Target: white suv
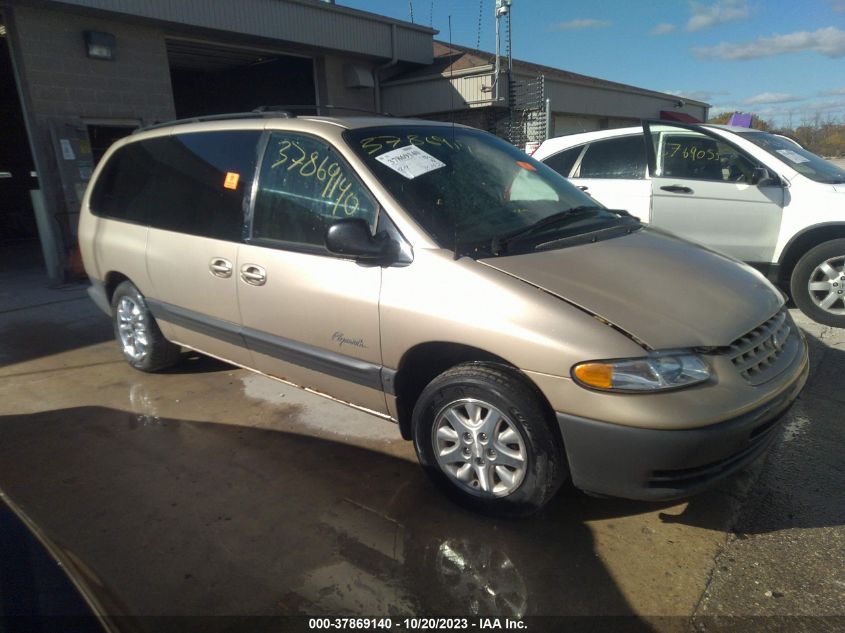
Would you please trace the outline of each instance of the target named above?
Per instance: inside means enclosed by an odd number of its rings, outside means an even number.
[[[607,207],[624,209],[655,226],[710,247],[757,267],[775,282],[789,288],[796,306],[817,322],[845,328],[845,171],[781,136],[750,129],[713,125],[692,125],[645,121],[642,126],[576,134],[547,140],[533,154]]]

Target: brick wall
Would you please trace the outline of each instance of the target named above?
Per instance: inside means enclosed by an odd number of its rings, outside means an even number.
[[[30,124],[30,136],[39,182],[47,210],[49,248],[56,253],[60,266],[47,271],[53,281],[61,281],[69,272],[69,249],[74,246],[78,206],[63,190],[50,132],[51,125],[93,119],[103,123],[148,123],[175,118],[168,62],[163,31],[152,27],[107,20],[89,16],[28,6],[14,6],[11,12],[11,44]],[[85,30],[105,31],[116,36],[116,61],[95,60],[87,58],[83,34]]]
[[[13,13],[19,46],[19,61],[28,87],[32,111],[38,119],[61,116],[100,118],[139,119],[145,122],[174,118],[174,110],[168,63],[163,33],[158,29],[66,13],[18,6]],[[111,62],[86,58],[83,30],[105,31],[116,36],[116,61]]]

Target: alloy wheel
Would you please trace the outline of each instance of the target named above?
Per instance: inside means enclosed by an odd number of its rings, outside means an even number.
[[[448,404],[436,416],[432,431],[432,441],[436,458],[441,470],[461,487],[476,495],[484,497],[502,497],[513,493],[521,484],[525,476],[527,464],[527,451],[521,434],[513,422],[501,411],[489,403],[469,398],[464,398]]]
[[[117,308],[117,322],[119,338],[124,354],[133,361],[139,361],[146,355],[149,342],[149,336],[146,319],[143,311],[136,301],[129,297],[125,296],[120,299]]]
[[[845,315],[845,255],[841,255],[826,260],[817,266],[810,275],[808,286],[809,295],[817,306],[829,313],[837,315]]]

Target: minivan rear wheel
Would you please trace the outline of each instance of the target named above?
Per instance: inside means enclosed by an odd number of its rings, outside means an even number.
[[[566,467],[559,436],[554,436],[553,423],[535,388],[515,370],[499,366],[476,363],[458,365],[439,375],[422,391],[413,412],[414,443],[419,460],[433,481],[459,504],[484,513],[502,516],[524,516],[536,512],[550,501],[565,479]]]
[[[130,281],[124,281],[117,286],[111,300],[114,331],[124,357],[131,366],[142,371],[153,372],[172,366],[181,358],[181,348],[167,340],[162,333],[139,290]]]
[[[845,328],[845,239],[837,239],[825,242],[808,251],[797,263],[792,273],[790,287],[792,298],[799,309],[815,321],[829,326]]]

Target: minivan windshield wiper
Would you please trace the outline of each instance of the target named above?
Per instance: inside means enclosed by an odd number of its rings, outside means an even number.
[[[499,255],[506,247],[508,243],[540,232],[545,229],[575,217],[586,215],[601,211],[606,211],[623,216],[631,215],[626,211],[607,209],[603,207],[591,205],[581,205],[560,211],[539,220],[532,224],[505,235],[494,237],[491,242],[491,252],[495,255]]]

